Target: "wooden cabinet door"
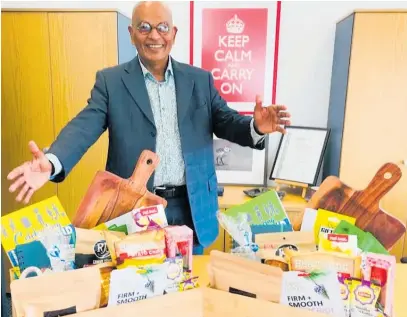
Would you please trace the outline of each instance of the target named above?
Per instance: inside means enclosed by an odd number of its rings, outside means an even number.
[[[380,167],[387,162],[397,163],[407,158],[407,13],[356,13],[355,20],[351,56],[346,110],[340,171],[341,180],[355,188],[361,189],[365,187]],[[398,217],[403,223],[407,223],[407,169],[404,165],[402,169],[403,176],[395,186],[381,201],[381,208]],[[402,238],[391,251],[398,259],[403,254],[407,257],[407,246],[403,246],[406,238]]]
[[[110,66],[117,65],[118,61],[117,36],[117,13],[113,12],[49,12],[51,66],[52,72],[52,94],[55,112],[54,118],[56,134],[80,111],[86,106],[92,88],[95,82],[95,76],[97,71]],[[86,153],[64,181],[58,185],[58,196],[71,219],[75,213],[96,172],[100,170],[104,170],[107,156],[108,136],[106,132]]]
[[[45,147],[53,141],[54,137],[53,111],[51,87],[49,39],[47,14],[39,12],[2,12],[1,33],[2,40],[1,69],[1,88],[2,92],[1,107],[1,122],[2,126],[1,133],[1,164],[2,172],[1,183],[2,187],[1,214],[4,215],[24,207],[23,203],[15,202],[16,193],[10,193],[8,189],[11,184],[7,179],[7,174],[14,168],[26,161],[33,159],[28,147],[29,140],[34,140],[40,148]],[[31,203],[40,201],[56,194],[56,184],[49,183],[33,195]]]
[[[53,110],[51,89],[49,39],[47,14],[39,12],[34,13],[26,12],[2,12],[1,21],[1,38],[2,44],[1,67],[1,162],[2,175],[1,180],[1,212],[2,216],[26,206],[15,201],[16,193],[10,193],[8,189],[11,184],[7,179],[7,174],[14,168],[24,162],[32,159],[28,146],[30,140],[36,141],[39,147],[44,147],[54,140]],[[57,186],[52,183],[48,183],[40,190],[34,194],[30,203],[38,202],[57,194]],[[4,275],[6,291],[9,292],[10,277],[8,270],[12,267],[2,247],[2,265],[4,264]]]

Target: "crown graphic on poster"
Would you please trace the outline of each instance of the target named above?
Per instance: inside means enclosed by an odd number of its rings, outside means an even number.
[[[239,34],[243,32],[244,30],[245,25],[243,21],[237,17],[236,13],[233,18],[226,22],[226,29],[228,33]]]

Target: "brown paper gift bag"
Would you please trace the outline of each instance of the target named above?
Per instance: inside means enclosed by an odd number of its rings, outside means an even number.
[[[276,261],[274,265],[280,264],[280,267],[284,267],[288,271],[288,267],[285,253],[287,249],[302,252],[312,252],[317,250],[314,233],[312,232],[306,232],[295,231],[291,232],[255,234],[255,242],[259,247],[257,255],[263,259],[272,261]],[[285,263],[287,265],[281,265],[278,261]]]
[[[203,316],[208,317],[232,316],[235,317],[268,317],[272,316],[279,317],[287,316],[292,317],[328,317],[328,315],[316,313],[306,310],[278,304],[263,300],[250,298],[249,297],[232,294],[208,288],[202,289],[204,305],[203,308]]]
[[[150,298],[131,303],[107,307],[91,311],[88,311],[72,315],[72,317],[136,317],[173,317],[200,317],[204,316],[203,311],[203,298],[200,289],[195,289],[182,292],[176,292]]]
[[[316,313],[306,310],[281,305],[258,299],[251,298],[203,287],[183,292],[172,293],[165,295],[152,298],[129,304],[119,305],[72,315],[72,317],[118,317],[131,316],[154,317],[161,317],[165,316],[170,317],[222,317],[230,315],[234,317],[260,317],[279,316],[302,317],[328,317],[327,315]]]
[[[84,291],[67,292],[49,296],[39,297],[27,299],[22,303],[25,317],[43,317],[62,316],[96,309],[95,304],[97,301],[97,294],[88,293],[85,297]],[[90,288],[89,291],[93,291]]]
[[[136,208],[162,204],[165,208],[168,202],[164,199],[148,191],[146,186],[149,179],[159,163],[159,159],[157,155],[150,151],[146,150],[141,153],[133,173],[129,179],[124,179],[114,174],[104,171],[98,171],[81,202],[72,222],[74,226],[79,228],[90,229],[102,223],[120,216]]]
[[[213,250],[210,255],[210,261],[208,267],[210,282],[210,287],[220,290],[232,293],[265,300],[277,303],[280,301],[281,287],[283,272],[280,268],[266,265],[234,255],[225,253],[219,251]]]
[[[261,250],[274,252],[274,256],[284,256],[284,249],[287,248],[295,250],[293,251],[306,252],[317,251],[315,237],[313,232],[308,232],[294,231],[292,232],[287,232],[256,234],[255,237],[255,242]]]
[[[101,276],[99,268],[95,267],[90,267],[70,271],[50,273],[34,277],[21,279],[12,281],[10,287],[11,291],[14,317],[24,317],[26,309],[31,310],[31,314],[41,310],[46,311],[52,311],[71,308],[73,302],[81,297],[85,300],[77,303],[76,311],[99,308],[101,296]]]

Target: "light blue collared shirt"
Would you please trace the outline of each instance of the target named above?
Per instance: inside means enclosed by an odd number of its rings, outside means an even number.
[[[154,186],[167,185],[181,185],[185,184],[185,165],[182,153],[180,135],[178,123],[175,82],[173,72],[172,63],[170,57],[163,81],[157,81],[151,73],[143,64],[139,58],[139,60],[143,74],[152,110],[157,131],[156,144],[156,152],[160,159],[160,163],[156,169],[154,175]]]

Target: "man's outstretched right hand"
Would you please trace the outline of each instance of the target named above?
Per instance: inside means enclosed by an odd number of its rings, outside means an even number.
[[[7,179],[13,181],[12,185],[9,187],[9,191],[13,193],[20,188],[22,188],[15,199],[20,202],[23,201],[26,205],[30,200],[35,191],[41,188],[44,184],[48,182],[50,178],[52,170],[52,165],[45,155],[38,147],[34,141],[29,141],[29,148],[33,156],[33,161],[28,161],[17,167],[8,174]]]

